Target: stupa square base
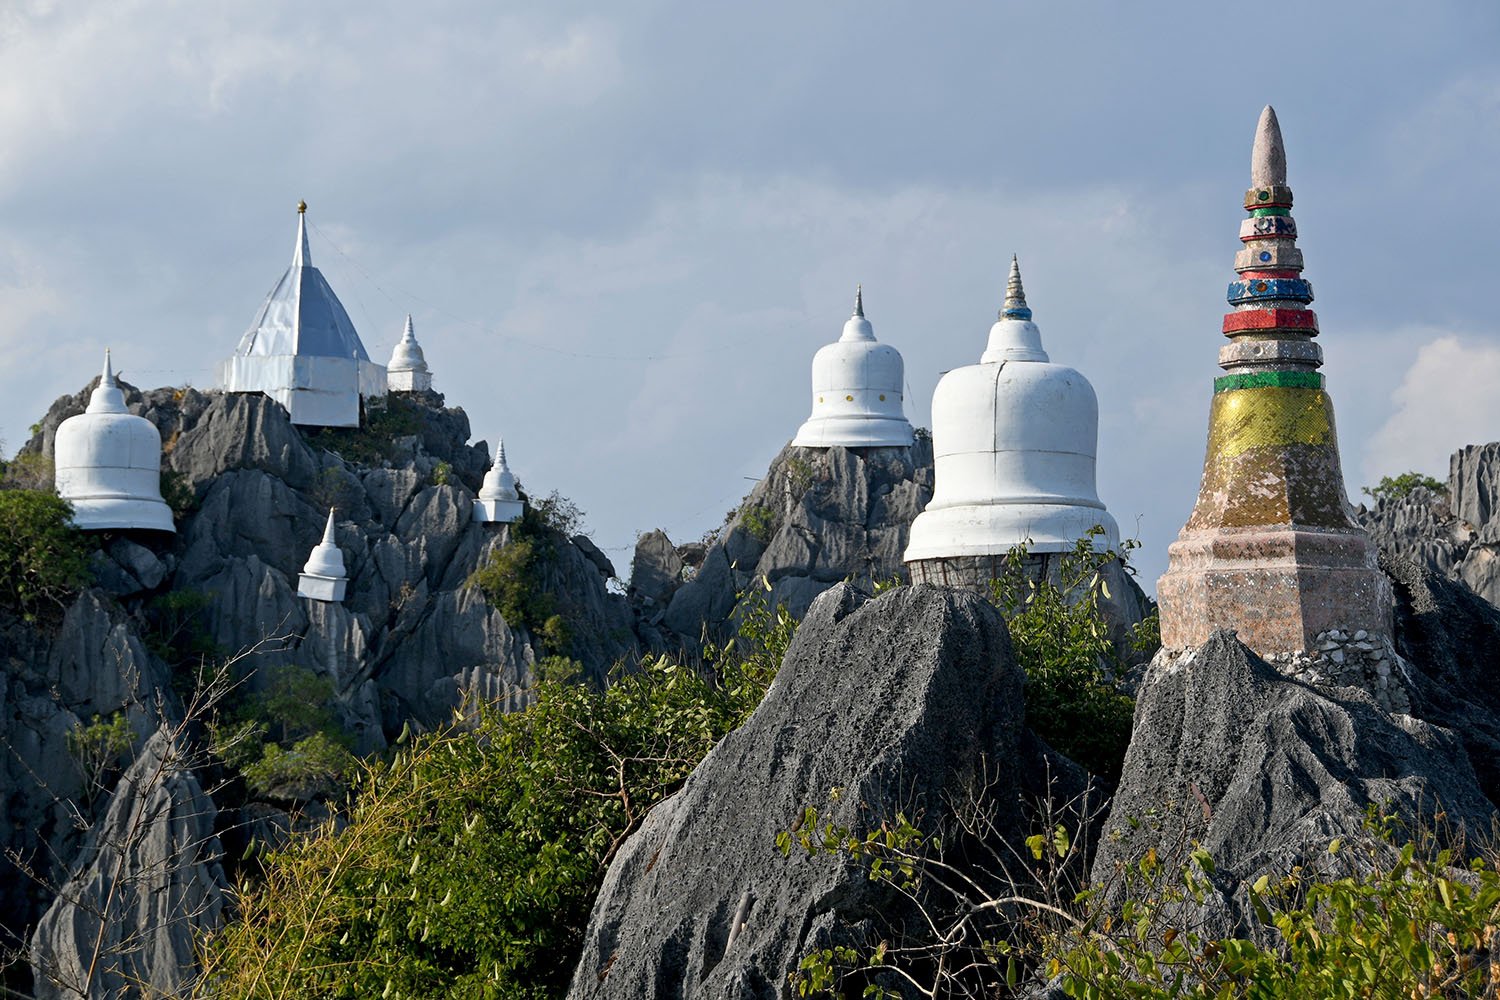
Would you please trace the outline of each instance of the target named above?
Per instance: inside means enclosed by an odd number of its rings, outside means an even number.
[[[1272,527],[1185,532],[1169,548],[1169,571],[1158,581],[1162,644],[1169,650],[1200,645],[1217,629],[1234,629],[1242,642],[1260,655],[1312,649],[1319,634],[1335,628],[1350,632],[1362,629],[1378,637],[1391,635],[1393,598],[1389,581],[1379,569],[1373,544],[1363,533]]]
[[[511,523],[520,519],[524,512],[524,502],[519,500],[497,500],[475,499],[472,520],[477,523]]]
[[[347,578],[334,578],[304,573],[299,575],[298,596],[318,601],[338,603],[344,600],[348,583]]]

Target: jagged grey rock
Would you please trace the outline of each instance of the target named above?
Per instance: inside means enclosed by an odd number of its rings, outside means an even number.
[[[711,633],[722,633],[733,615],[737,595],[762,578],[771,584],[770,602],[785,603],[793,616],[801,617],[816,596],[844,579],[865,583],[906,578],[902,561],[911,523],[932,497],[933,460],[930,436],[921,432],[910,448],[784,448],[709,549],[697,574],[673,593],[663,623],[688,645],[696,642],[706,624]]]
[[[1020,779],[1024,771],[1041,772],[1036,745],[1023,734],[1022,673],[1014,661],[1004,624],[991,606],[976,596],[929,587],[901,588],[870,601],[851,585],[837,585],[814,602],[762,704],[701,763],[677,794],[653,810],[611,863],[589,922],[570,998],[741,998],[786,996],[788,976],[808,951],[851,940],[909,916],[900,898],[858,869],[826,856],[811,858],[796,850],[786,859],[775,848],[775,836],[812,805],[828,820],[866,830],[903,812],[937,824],[986,761],[1000,768],[994,795],[1000,828],[1022,830]],[[743,924],[729,944],[731,922],[742,911]]]
[[[635,546],[631,570],[630,591],[633,596],[658,604],[666,602],[681,584],[684,562],[666,534],[658,529],[641,535]]]
[[[1184,861],[1188,844],[1197,843],[1214,858],[1225,895],[1199,914],[1216,933],[1237,933],[1246,927],[1240,889],[1254,878],[1324,854],[1331,838],[1363,836],[1369,807],[1392,808],[1411,823],[1431,825],[1434,814],[1445,811],[1448,824],[1488,832],[1494,809],[1482,793],[1463,743],[1453,732],[1417,718],[1383,712],[1366,692],[1353,688],[1316,688],[1282,676],[1227,632],[1217,632],[1204,645],[1176,655],[1164,650],[1151,664],[1139,689],[1132,738],[1093,869],[1094,883],[1119,888],[1119,873],[1152,848],[1170,864]]]
[[[226,884],[219,861],[220,847],[214,832],[216,808],[193,774],[173,732],[164,727],[152,735],[118,785],[103,819],[89,834],[78,867],[35,930],[29,946],[37,996],[43,1000],[102,1000],[137,996],[184,997],[197,971],[195,948],[201,935],[218,927]]]

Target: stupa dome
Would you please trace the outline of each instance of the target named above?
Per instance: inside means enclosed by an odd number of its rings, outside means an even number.
[[[82,530],[123,529],[144,529],[175,532],[171,510],[162,499],[160,485],[162,445],[158,429],[145,418],[128,413],[123,395],[114,378],[109,352],[106,351],[103,373],[84,413],[65,420],[56,431],[54,457],[56,487],[59,495],[73,504],[75,525]]]
[[[521,518],[524,507],[516,487],[516,480],[508,465],[503,440],[498,443],[496,459],[484,478],[478,499],[474,502],[473,521],[483,523],[509,523]]]
[[[291,264],[266,298],[232,357],[219,365],[219,382],[227,392],[262,392],[286,407],[294,424],[308,426],[359,427],[361,397],[383,396],[386,392],[386,369],[370,360],[349,316],[318,268],[313,266],[307,240],[304,202],[298,205],[298,235]]]
[[[415,336],[412,317],[407,315],[402,337],[396,346],[386,368],[388,390],[393,391],[426,391],[431,389],[432,379],[424,354]]]
[[[904,560],[909,564],[960,557],[1002,555],[1024,542],[1031,553],[1068,552],[1097,525],[1105,530],[1092,542],[1097,550],[1114,549],[1118,544],[1118,527],[1097,496],[1095,473],[1098,415],[1097,399],[1089,382],[1075,369],[1050,363],[1026,304],[1017,262],[1013,259],[1006,301],[980,364],[951,370],[938,382],[932,406],[935,485],[933,499],[913,524]]]
[[[818,350],[812,364],[812,412],[791,443],[803,447],[904,447],[912,445],[915,433],[903,413],[904,364],[900,353],[893,348],[876,342],[870,322],[864,316],[861,288],[856,295],[853,315],[845,324],[839,340]]]
[[[344,599],[347,586],[347,573],[342,552],[336,542],[334,510],[330,509],[322,541],[314,547],[299,577],[298,595],[320,601],[339,602]]]

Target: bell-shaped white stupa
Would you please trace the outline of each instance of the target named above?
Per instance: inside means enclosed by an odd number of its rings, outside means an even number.
[[[370,360],[350,318],[319,270],[313,266],[307,240],[304,202],[298,204],[298,233],[292,263],[267,297],[233,355],[219,366],[219,383],[226,392],[263,392],[287,408],[293,423],[305,426],[358,427],[361,397],[378,397],[386,395],[386,369]]]
[[[522,516],[524,505],[517,490],[515,477],[508,466],[503,440],[498,443],[496,459],[484,478],[478,498],[474,501],[473,521],[484,523],[512,523]]]
[[[932,406],[935,483],[933,499],[913,523],[904,557],[914,581],[958,583],[973,569],[986,579],[999,575],[987,564],[1023,542],[1034,555],[1069,551],[1098,525],[1104,530],[1092,539],[1097,551],[1114,550],[1118,545],[1118,527],[1097,496],[1095,472],[1098,416],[1097,398],[1089,382],[1076,369],[1051,363],[1025,300],[1017,262],[1013,258],[1004,307],[992,329],[980,364],[951,370],[938,382]]]
[[[890,346],[876,342],[870,322],[863,316],[862,290],[858,288],[852,317],[846,322],[839,340],[818,350],[812,364],[812,412],[792,442],[794,446],[820,448],[838,445],[848,447],[903,447],[912,445],[915,434],[903,411],[904,364],[900,353]]]
[[[314,547],[298,581],[298,596],[326,602],[342,602],[345,596],[348,582],[343,554],[336,542],[334,509],[330,509],[322,541]]]
[[[398,343],[386,368],[388,389],[393,392],[430,391],[432,386],[432,377],[423,352],[415,336],[412,317],[407,315],[403,335]]]
[[[107,350],[101,379],[84,413],[65,420],[56,431],[54,457],[56,487],[60,496],[73,504],[75,525],[82,530],[142,529],[175,532],[172,514],[160,492],[162,442],[158,430],[147,419],[128,413],[122,392],[115,380]]]

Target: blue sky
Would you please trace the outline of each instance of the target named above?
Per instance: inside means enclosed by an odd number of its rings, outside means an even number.
[[[1278,107],[1350,488],[1411,467],[1442,475],[1454,447],[1500,437],[1500,338],[1493,269],[1500,231],[1500,8],[1491,3],[1327,3],[1287,6],[958,3],[569,4],[411,3],[11,3],[0,10],[0,410],[0,437],[12,451],[52,400],[85,384],[107,344],[131,382],[207,386],[291,255],[297,199],[308,200],[312,251],[378,361],[387,358],[409,311],[448,403],[466,408],[481,439],[504,434],[513,466],[530,489],[572,496],[623,573],[636,532],[659,526],[684,541],[719,523],[806,415],[811,353],[838,334],[858,280],[877,336],[905,354],[914,421],[923,424],[938,372],[976,361],[1000,300],[1010,253],[1019,253],[1032,307],[1054,360],[1083,370],[1101,397],[1099,491],[1125,530],[1145,543],[1137,558],[1149,589],[1197,492],[1209,396],[1255,121],[1263,103]]]

